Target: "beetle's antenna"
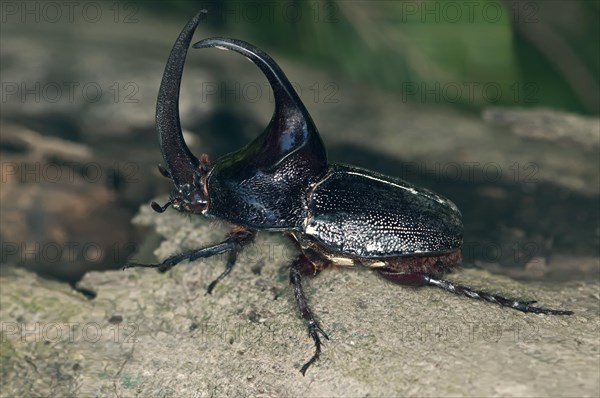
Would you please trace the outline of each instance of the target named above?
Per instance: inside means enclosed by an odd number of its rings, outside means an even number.
[[[179,113],[179,104],[180,84],[187,53],[192,37],[199,22],[207,15],[207,10],[201,10],[188,22],[180,34],[172,49],[165,68],[159,91],[156,110],[156,122],[162,154],[174,184],[178,187],[192,182],[194,173],[199,163],[198,159],[192,154],[186,144],[182,134]]]

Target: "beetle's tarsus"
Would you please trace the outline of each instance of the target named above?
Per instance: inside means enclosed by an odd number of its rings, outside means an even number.
[[[304,377],[307,370],[319,357],[321,353],[321,346],[322,344],[320,339],[318,333],[321,333],[326,339],[330,339],[323,331],[319,326],[313,323],[313,324],[308,326],[309,331],[309,335],[315,343],[315,354],[311,357],[309,361],[304,364],[300,370],[300,371]]]
[[[319,332],[325,339],[329,340],[328,336],[322,329],[315,319],[302,289],[301,276],[306,267],[311,265],[310,261],[301,253],[293,262],[290,269],[290,284],[293,289],[295,299],[301,314],[307,325],[309,335],[315,343],[315,352],[308,362],[303,365],[300,371],[304,376],[307,370],[319,357],[321,353],[321,347],[322,343],[319,337]]]
[[[232,250],[229,255],[227,263],[224,271],[214,280],[210,283],[207,289],[207,294],[212,294],[213,289],[215,288],[219,281],[226,277],[230,273],[234,266],[237,259],[237,255],[241,248],[240,246],[237,250]]]
[[[308,330],[308,334],[313,340],[315,344],[315,354],[311,357],[309,361],[303,365],[300,371],[304,377],[307,370],[319,357],[321,353],[321,347],[322,343],[319,336],[319,332],[327,341],[330,338],[314,320],[311,324],[309,320]]]
[[[482,300],[498,304],[498,305],[511,308],[528,313],[536,313],[558,315],[571,315],[575,312],[567,310],[557,310],[530,306],[538,301],[520,301],[481,291],[477,291],[465,286],[460,285],[428,275],[424,277],[427,279],[427,284],[438,287],[450,292],[468,297]]]
[[[410,273],[398,271],[396,272],[386,268],[379,270],[379,273],[385,278],[399,284],[418,286],[426,286],[424,285],[434,286],[455,294],[486,301],[528,313],[536,313],[556,315],[571,315],[575,312],[567,310],[557,310],[530,306],[538,301],[520,301],[481,291],[474,290],[468,287],[456,284],[452,282],[438,278],[433,275],[425,273]]]

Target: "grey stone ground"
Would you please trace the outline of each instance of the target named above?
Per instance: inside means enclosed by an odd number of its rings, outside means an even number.
[[[88,273],[79,286],[97,294],[91,301],[65,284],[47,281],[25,271],[9,270],[2,278],[2,395],[9,397],[25,390],[36,396],[156,396],[160,397],[243,396],[596,396],[600,390],[598,368],[599,349],[598,284],[580,283],[561,285],[517,282],[482,271],[468,270],[455,275],[453,279],[503,294],[538,300],[542,305],[575,310],[577,314],[569,317],[526,314],[455,296],[433,289],[413,289],[394,286],[366,270],[329,270],[308,282],[307,289],[313,308],[331,338],[325,345],[322,357],[303,378],[298,369],[312,355],[312,345],[299,318],[287,282],[286,262],[293,254],[293,249],[279,235],[261,234],[255,245],[242,255],[236,270],[209,295],[204,294],[207,283],[223,269],[223,257],[178,266],[165,275],[145,269]],[[223,226],[196,217],[191,220],[171,212],[156,216],[145,206],[135,221],[155,225],[159,235],[171,236],[159,248],[158,257],[218,240],[227,229]]]

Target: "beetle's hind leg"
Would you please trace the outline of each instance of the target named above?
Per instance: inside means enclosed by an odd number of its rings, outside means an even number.
[[[475,290],[465,286],[459,285],[449,281],[444,280],[431,276],[426,276],[428,286],[429,285],[438,287],[445,290],[459,295],[463,295],[470,298],[478,299],[498,304],[499,305],[511,308],[528,313],[536,313],[556,315],[571,315],[575,312],[567,310],[556,310],[531,306],[537,301],[520,301],[489,293]]]
[[[321,353],[321,342],[319,332],[324,338],[329,339],[329,338],[316,321],[308,303],[302,287],[302,274],[306,274],[308,270],[316,270],[315,266],[304,254],[300,254],[291,265],[289,277],[290,283],[293,289],[295,300],[302,316],[306,323],[308,329],[308,333],[314,342],[315,346],[315,353],[308,362],[303,365],[300,371],[304,376],[306,371],[319,357]]]
[[[383,277],[399,284],[418,286],[434,286],[455,294],[486,301],[528,313],[536,313],[556,315],[571,315],[574,311],[549,309],[531,306],[537,301],[520,301],[489,293],[480,291],[442,279],[428,273],[408,273],[386,268],[377,270]]]
[[[210,294],[218,282],[230,273],[237,259],[237,255],[243,248],[254,240],[256,233],[257,232],[243,228],[237,228],[230,232],[225,240],[212,246],[191,250],[180,254],[174,255],[169,257],[159,264],[149,264],[129,263],[124,266],[124,269],[136,267],[157,268],[162,272],[166,271],[185,260],[192,261],[202,258],[206,258],[228,252],[230,253],[228,259],[224,272],[212,282],[209,285],[207,292]]]

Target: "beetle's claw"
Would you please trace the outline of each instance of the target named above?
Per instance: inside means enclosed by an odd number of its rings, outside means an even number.
[[[181,262],[186,259],[190,262],[190,258],[186,257],[187,252],[180,255],[174,255],[167,258],[161,263],[156,265],[158,266],[160,272],[163,273],[169,270],[173,267]]]
[[[568,310],[557,310],[537,307],[531,306],[539,301],[534,300],[528,301],[513,301],[511,304],[510,299],[507,299],[496,296],[496,299],[503,299],[502,301],[498,300],[497,303],[503,306],[511,307],[511,308],[527,313],[545,314],[556,315],[571,315],[575,312]]]
[[[315,326],[315,330],[319,332],[325,339],[330,340],[329,336],[323,330],[320,326],[316,324]]]
[[[329,340],[328,336],[317,323],[310,324],[308,329],[309,335],[313,340],[315,344],[315,353],[308,362],[304,364],[300,370],[300,371],[304,377],[307,370],[319,357],[321,353],[321,347],[322,343],[319,337],[319,332],[325,339]]]
[[[215,279],[208,285],[206,293],[208,294],[212,294],[213,289],[215,288],[219,280],[220,279]]]
[[[167,263],[163,263],[156,266],[158,267],[160,273],[164,273],[171,269],[174,265],[175,264]]]
[[[317,334],[315,332],[315,336],[311,336],[315,342],[316,350],[315,348],[315,353],[309,360],[309,361],[304,364],[300,370],[300,371],[304,377],[306,375],[305,374],[308,369],[319,357],[321,353],[321,342]]]
[[[568,310],[558,310],[536,307],[528,305],[538,302],[536,301],[530,301],[526,302],[519,302],[518,305],[512,307],[523,312],[528,313],[546,314],[551,315],[573,315],[575,312]]]

